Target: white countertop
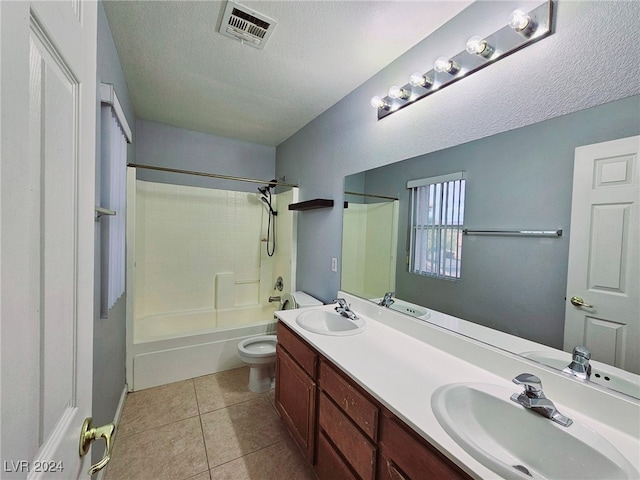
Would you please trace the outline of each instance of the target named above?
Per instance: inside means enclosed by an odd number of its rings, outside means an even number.
[[[448,352],[447,345],[437,343],[443,334],[458,336],[446,342],[471,342],[469,350],[483,348],[479,343],[428,325],[420,325],[404,315],[361,303],[356,296],[348,299],[354,311],[365,320],[367,327],[362,333],[350,336],[332,336],[313,333],[301,328],[294,319],[304,310],[290,310],[276,312],[277,317],[331,361],[380,402],[474,478],[489,479],[501,477],[485,467],[463,450],[441,427],[431,410],[431,397],[434,391],[444,385],[454,383],[489,383],[506,387],[518,393],[521,388],[511,383],[510,378],[525,371],[541,376],[534,366],[529,368],[516,358],[511,359],[514,363],[511,371],[516,372],[509,378],[492,372],[491,363],[483,365],[485,358],[474,359],[472,363]],[[560,411],[578,419],[600,433],[622,452],[638,471],[640,462],[640,444],[638,438],[567,407],[555,400],[553,393],[548,393],[548,397],[556,402]],[[500,358],[492,360],[500,362],[503,370],[505,360],[496,350],[486,346],[486,358],[499,354]],[[425,342],[425,337],[416,338],[414,328],[426,328],[425,334],[433,340]],[[625,405],[623,411],[640,412],[640,407]],[[321,307],[312,307],[333,311],[334,304]],[[559,382],[551,381],[552,392]],[[569,390],[575,387],[570,383]]]

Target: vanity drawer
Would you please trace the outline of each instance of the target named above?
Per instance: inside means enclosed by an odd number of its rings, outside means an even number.
[[[317,462],[315,466],[316,474],[319,480],[357,480],[357,478],[333,448],[322,432],[318,435],[317,446]]]
[[[364,431],[371,440],[376,441],[378,420],[378,408],[361,393],[345,377],[324,361],[320,361],[319,381],[320,387],[342,409],[345,414],[351,418],[354,423]]]
[[[369,440],[333,402],[322,392],[319,396],[319,414],[318,421],[320,429],[324,431],[335,447],[351,466],[354,471],[364,480],[373,479],[375,474],[376,448]]]
[[[277,326],[277,340],[279,345],[284,348],[297,363],[315,380],[316,377],[317,354],[301,339],[280,321]]]
[[[381,427],[379,447],[380,455],[378,466],[378,479],[383,480],[402,480],[431,478],[441,480],[452,480],[471,479],[468,475],[443,455],[438,452],[422,438],[404,428],[394,419],[384,414],[381,419]]]

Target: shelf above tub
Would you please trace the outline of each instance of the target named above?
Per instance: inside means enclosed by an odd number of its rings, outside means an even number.
[[[289,210],[298,211],[303,211],[315,209],[326,208],[332,208],[334,205],[334,200],[330,199],[315,199],[291,204],[288,207]]]

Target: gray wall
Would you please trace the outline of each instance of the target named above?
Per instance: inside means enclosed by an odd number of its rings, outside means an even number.
[[[264,180],[268,181],[275,176],[275,147],[271,147],[209,134],[197,132],[139,119],[136,126],[137,137],[136,146],[136,159],[139,164],[218,174]],[[169,173],[140,169],[136,172],[139,180],[242,191],[255,192],[258,185],[251,183],[215,179],[190,175]]]
[[[439,55],[461,52],[467,39],[473,33],[481,34],[495,31],[495,24],[483,32],[484,19],[505,18],[517,4],[509,2],[477,2],[355,90],[277,147],[277,174],[300,184],[301,201],[318,197],[333,198],[339,206],[343,198],[343,176],[425,154],[640,93],[640,45],[635,37],[635,20],[640,14],[640,2],[580,2],[560,0],[553,3],[556,7],[556,26],[554,34],[380,121],[369,103],[371,96],[384,94],[390,85],[406,83],[409,72],[417,70],[427,71]],[[298,218],[298,287],[325,301],[333,300],[339,287],[339,273],[331,273],[331,257],[340,257],[342,210],[335,208],[302,212]]]
[[[548,238],[489,236],[465,236],[463,240],[461,279],[456,282],[439,280],[409,273],[403,261],[396,268],[396,293],[398,297],[556,348],[562,349],[568,259],[574,150],[577,146],[640,134],[640,96],[634,96],[493,136],[368,171],[365,190],[369,193],[398,196],[400,200],[397,258],[404,259],[406,255],[409,209],[409,192],[406,188],[407,180],[434,176],[459,171],[466,171],[465,227],[471,229],[563,229],[563,237]]]
[[[125,384],[125,355],[126,341],[125,332],[126,318],[125,314],[126,292],[108,312],[107,318],[100,318],[100,242],[101,228],[98,220],[95,232],[95,290],[93,360],[93,403],[92,410],[95,425],[102,425],[112,422]],[[134,143],[136,138],[134,112],[102,2],[98,2],[97,74],[98,90],[96,112],[97,121],[96,126],[96,204],[100,204],[100,147],[101,117],[99,87],[100,82],[113,84],[129,125],[133,130]],[[95,442],[92,451],[92,459],[94,463],[102,458],[105,442]],[[133,145],[128,146],[128,161],[135,161],[135,153]]]

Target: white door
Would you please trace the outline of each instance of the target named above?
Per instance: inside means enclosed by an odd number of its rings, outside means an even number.
[[[96,116],[96,36],[97,8],[96,2],[66,1],[35,2],[2,0],[0,4],[1,115],[0,122],[0,262],[1,390],[1,478],[87,478],[89,456],[79,457],[79,438],[84,419],[91,414],[93,302],[95,126]]]
[[[564,350],[571,352],[576,345],[585,345],[591,350],[593,359],[640,374],[640,216],[639,171],[640,135],[576,148],[575,152],[566,312],[565,321]],[[586,305],[579,305],[580,300],[571,297],[579,297]]]

